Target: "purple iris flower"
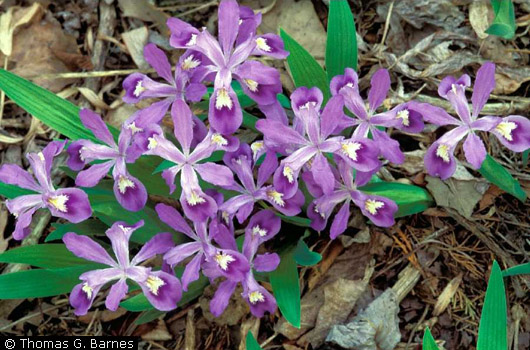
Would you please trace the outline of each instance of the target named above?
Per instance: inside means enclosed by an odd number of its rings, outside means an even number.
[[[158,204],[155,208],[160,219],[175,230],[184,234],[190,238],[192,242],[181,244],[169,250],[164,256],[164,261],[173,267],[188,258],[194,256],[187,264],[181,277],[183,289],[186,292],[190,283],[198,279],[201,267],[209,262],[209,269],[229,279],[238,281],[242,279],[250,267],[246,258],[236,250],[228,249],[219,249],[212,244],[211,238],[209,233],[217,229],[217,224],[212,221],[209,226],[206,221],[194,222],[194,230],[190,227],[180,213],[171,206],[163,204]]]
[[[316,87],[309,89],[305,87],[300,87],[291,94],[292,107],[296,116],[292,128],[276,120],[264,119],[258,121],[255,127],[263,133],[266,144],[274,149],[280,147],[286,149],[289,156],[281,161],[280,165],[274,176],[274,187],[288,198],[294,195],[298,187],[298,176],[304,165],[309,164],[309,171],[325,193],[331,193],[334,188],[334,177],[329,163],[324,153],[333,153],[341,157],[352,167],[362,172],[371,172],[381,164],[377,157],[379,150],[373,141],[364,137],[353,137],[347,140],[342,136],[329,137],[331,134],[340,132],[346,126],[343,122],[346,117],[343,112],[344,104],[342,97],[336,96],[329,100],[321,114],[320,109],[323,99],[321,91]]]
[[[356,72],[350,68],[345,68],[345,75],[339,75],[333,78],[330,83],[331,91],[333,96],[341,96],[348,110],[354,114],[356,118],[354,120],[350,120],[350,124],[357,125],[353,135],[358,137],[365,138],[370,131],[379,150],[379,154],[390,161],[396,163],[402,163],[404,160],[404,155],[400,149],[399,143],[384,132],[378,129],[377,126],[392,127],[402,130],[406,132],[415,133],[422,131],[424,127],[423,118],[424,112],[421,107],[421,104],[411,101],[397,106],[389,111],[377,114],[375,113],[377,108],[382,104],[390,88],[390,77],[387,69],[380,69],[372,76],[371,83],[371,88],[368,94],[368,110],[365,105],[364,101],[360,95],[358,84],[358,77]]]
[[[201,82],[207,70],[203,67],[204,57],[198,52],[186,51],[179,59],[174,76],[171,70],[171,65],[164,52],[153,44],[147,44],[144,49],[144,56],[146,60],[167,83],[160,83],[150,79],[146,74],[136,73],[129,76],[124,80],[123,85],[126,93],[122,100],[127,103],[134,103],[147,98],[163,98],[163,99],[135,113],[127,122],[134,133],[143,131],[154,124],[159,124],[172,104],[178,104],[177,108],[172,108],[171,112],[174,122],[176,118],[173,113],[184,113],[191,114],[186,101],[195,102],[200,101],[207,91],[205,86]],[[202,122],[194,116],[194,122],[201,130],[205,128]]]
[[[79,223],[89,218],[92,213],[88,197],[81,189],[73,188],[54,189],[51,177],[51,170],[54,158],[61,153],[67,142],[52,141],[40,152],[26,154],[33,172],[33,177],[29,172],[14,164],[5,164],[0,167],[0,181],[4,183],[14,185],[37,192],[36,194],[23,195],[6,201],[7,208],[17,218],[13,237],[17,240],[21,240],[28,236],[30,232],[29,228],[33,214],[39,209],[48,208],[53,216],[63,218],[74,223]]]
[[[362,214],[372,221],[375,225],[383,227],[391,227],[394,223],[394,215],[398,209],[397,203],[385,197],[365,194],[357,188],[366,183],[369,178],[365,178],[357,176],[354,181],[352,168],[342,159],[336,158],[338,173],[335,172],[335,182],[336,186],[334,191],[328,194],[324,194],[315,183],[313,179],[306,179],[307,188],[316,199],[311,204],[308,208],[307,215],[312,220],[311,227],[318,231],[322,230],[327,226],[327,221],[338,204],[343,203],[341,208],[335,216],[330,228],[330,237],[334,239],[345,231],[347,227],[350,215],[350,203],[352,202],[361,210]]]
[[[445,134],[429,147],[425,156],[425,165],[429,174],[445,179],[451,177],[456,169],[456,160],[454,156],[454,151],[460,140],[466,137],[463,146],[465,156],[467,160],[475,169],[479,169],[487,154],[484,144],[475,131],[487,131],[495,135],[503,145],[515,152],[523,152],[530,147],[530,121],[522,116],[511,115],[507,117],[486,116],[478,118],[480,112],[486,103],[495,86],[495,65],[490,62],[486,62],[478,69],[471,99],[472,103],[471,113],[465,93],[465,88],[471,86],[471,78],[466,74],[462,75],[458,80],[451,76],[444,78],[440,84],[438,90],[439,95],[449,101],[458,115],[459,119],[454,118],[440,108],[430,106],[430,113],[425,115],[425,120],[437,125],[453,125],[458,126]]]
[[[138,265],[158,254],[163,254],[174,246],[171,234],[167,233],[159,233],[146,242],[132,260],[129,259],[129,239],[135,230],[143,226],[144,222],[140,221],[131,226],[124,222],[116,222],[105,232],[110,241],[117,260],[113,259],[103,247],[88,237],[70,232],[63,237],[64,244],[72,253],[81,258],[110,266],[111,267],[85,272],[80,277],[81,283],[75,286],[70,295],[70,303],[75,309],[75,315],[83,315],[87,313],[100,289],[108,282],[117,281],[111,287],[105,303],[108,309],[114,311],[118,308],[120,301],[124,298],[128,291],[127,279],[131,279],[138,284],[149,301],[155,308],[164,311],[175,309],[182,295],[182,290],[180,282],[174,275],[161,271],[154,271],[150,268]]]
[[[187,217],[194,221],[204,221],[215,214],[218,208],[214,200],[203,192],[199,184],[197,172],[205,182],[220,186],[230,186],[234,181],[232,172],[228,167],[210,162],[199,163],[211,155],[214,151],[221,150],[229,151],[237,149],[239,143],[238,139],[232,136],[226,136],[210,131],[202,141],[191,152],[190,149],[193,137],[193,122],[191,113],[184,113],[180,111],[174,113],[175,123],[174,133],[182,149],[178,148],[161,134],[155,133],[146,135],[145,146],[147,150],[146,154],[159,156],[176,164],[162,172],[162,176],[170,188],[170,194],[177,188],[174,183],[176,175],[180,172],[181,176],[180,182],[182,190],[180,201]],[[179,104],[172,105],[172,110],[179,109]]]
[[[249,262],[251,268],[246,274],[245,278],[240,281],[235,281],[228,279],[220,283],[216,292],[210,303],[210,310],[214,316],[219,317],[226,308],[229,302],[231,296],[234,292],[239,282],[242,284],[243,288],[242,296],[248,304],[253,315],[257,317],[263,317],[265,312],[274,313],[277,307],[276,301],[272,294],[257,282],[253,274],[252,269],[261,272],[267,272],[274,271],[278,266],[280,262],[280,257],[275,253],[256,254],[259,246],[263,243],[271,239],[280,231],[281,221],[271,210],[262,210],[252,216],[245,230],[245,236],[242,250],[244,255]],[[223,232],[214,237],[222,248],[236,250],[237,246],[233,233],[228,230],[223,224],[218,225],[224,228],[217,232]]]
[[[285,199],[283,194],[275,190],[274,186],[270,185],[266,185],[266,181],[270,178],[278,166],[278,161],[274,152],[268,151],[262,164],[257,168],[256,161],[262,151],[265,147],[262,141],[256,141],[251,146],[241,143],[239,149],[235,152],[227,152],[224,157],[225,164],[232,169],[239,179],[241,184],[235,183],[224,188],[241,193],[229,199],[219,207],[222,214],[226,216],[225,219],[229,219],[236,215],[240,223],[244,222],[252,212],[257,201],[262,200],[269,202],[272,206],[285,215],[292,216],[296,215],[301,211],[301,207],[304,203],[304,197],[300,189],[292,198]],[[258,168],[257,175],[257,181],[255,183],[253,169]]]
[[[126,210],[137,211],[143,208],[147,200],[147,192],[144,185],[136,178],[129,174],[126,167],[126,163],[133,163],[142,153],[135,148],[130,146],[132,137],[134,131],[123,125],[117,145],[107,126],[99,115],[88,109],[81,109],[80,118],[84,126],[90,130],[100,140],[105,144],[97,144],[87,140],[76,140],[68,148],[69,159],[67,163],[72,170],[79,171],[92,161],[99,160],[104,161],[93,165],[88,168],[79,172],[76,178],[76,185],[83,187],[94,187],[106,176],[111,169],[114,180],[113,190],[117,200]]]
[[[235,0],[222,0],[219,6],[218,15],[219,19],[218,32],[219,41],[215,39],[209,32],[204,29],[200,31],[187,23],[175,18],[170,18],[167,23],[171,31],[170,44],[176,48],[188,49],[202,53],[211,63],[204,66],[208,71],[206,78],[214,81],[214,90],[210,98],[209,117],[210,125],[218,132],[225,135],[235,132],[242,123],[242,111],[235,93],[231,86],[233,78],[238,80],[246,94],[256,101],[260,105],[273,105],[276,101],[276,95],[282,91],[280,76],[278,71],[257,61],[246,61],[251,56],[267,55],[281,60],[289,55],[284,49],[283,42],[280,37],[274,34],[256,35],[256,29],[261,21],[261,15],[254,15],[251,9],[239,6]]]

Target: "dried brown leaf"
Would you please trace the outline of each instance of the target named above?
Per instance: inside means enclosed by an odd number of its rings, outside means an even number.
[[[122,35],[123,40],[133,60],[139,69],[146,69],[150,67],[144,57],[143,51],[144,47],[147,43],[149,34],[147,27],[140,27],[124,33]]]

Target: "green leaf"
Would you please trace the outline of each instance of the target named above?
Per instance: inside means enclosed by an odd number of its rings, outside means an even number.
[[[489,280],[479,326],[477,350],[491,350],[508,349],[507,336],[507,309],[505,289],[501,270],[497,262],[494,260]]]
[[[410,215],[421,212],[434,205],[434,201],[428,191],[423,188],[413,185],[405,184],[394,182],[383,182],[370,183],[360,188],[362,192],[369,194],[382,196],[394,200],[399,207],[396,217]]]
[[[329,81],[335,76],[343,74],[346,67],[352,68],[357,71],[357,46],[355,26],[353,15],[347,0],[335,0],[330,2],[329,9],[326,50],[326,68]]]
[[[431,333],[429,328],[427,327],[425,331],[423,339],[423,343],[422,350],[437,350],[439,349]]]
[[[108,229],[108,226],[98,220],[94,219],[89,219],[77,224],[69,223],[65,224],[53,223],[52,226],[55,229],[45,238],[45,242],[48,242],[56,240],[60,240],[65,234],[69,232],[73,232],[82,235],[91,236],[100,235],[104,235],[106,230]]]
[[[244,126],[252,130],[253,131],[258,132],[258,131],[255,126],[257,121],[259,120],[259,118],[243,110],[242,112],[243,114],[243,123],[242,121],[243,126]]]
[[[503,271],[503,276],[505,277],[519,275],[526,274],[530,274],[530,262],[523,264],[515,266],[514,266]]]
[[[296,246],[292,245],[280,253],[281,261],[276,270],[272,271],[269,275],[271,285],[279,308],[282,314],[288,322],[296,328],[300,328],[301,324],[301,316],[300,293],[299,279],[297,265],[294,256]]]
[[[86,265],[88,261],[77,257],[68,250],[64,244],[36,244],[38,245],[23,246],[9,250],[1,254],[0,255],[0,263],[16,263],[32,265],[32,266],[44,268],[55,268],[66,267],[74,265]]]
[[[25,189],[24,189],[14,185],[7,184],[0,182],[0,195],[1,195],[9,199],[11,199],[24,195],[35,194],[37,193],[31,190]]]
[[[262,350],[262,349],[259,344],[250,331],[247,333],[246,340],[246,350]]]
[[[491,0],[491,2],[495,15],[494,21],[491,25],[486,31],[486,33],[504,38],[505,39],[511,39],[514,37],[516,28],[514,7],[512,0]]]
[[[187,291],[183,293],[182,298],[177,305],[182,306],[190,302],[200,296],[205,288],[209,285],[209,280],[205,277],[202,274],[199,279],[189,284]],[[153,307],[148,300],[143,294],[138,294],[134,296],[120,303],[120,307],[121,306],[126,309],[126,310],[136,312],[152,310]],[[179,267],[181,268],[177,268],[177,276],[181,276],[185,268]]]
[[[0,299],[19,299],[43,297],[50,297],[70,292],[75,285],[80,283],[79,276],[85,272],[96,269],[101,268],[101,264],[88,264],[71,267],[48,269],[35,269],[0,275]]]
[[[511,194],[523,202],[525,201],[527,197],[525,192],[521,187],[518,181],[512,177],[510,173],[501,165],[497,162],[488,154],[481,167],[478,171],[489,181],[503,190]]]
[[[79,107],[60,97],[51,92],[36,85],[25,79],[3,69],[0,69],[0,89],[4,91],[6,95],[18,105],[42,122],[72,140],[83,139],[91,140],[95,142],[99,142],[89,130],[84,127],[79,118]],[[108,127],[115,136],[120,132],[114,128],[110,126]]]
[[[136,325],[140,325],[151,322],[152,321],[166,314],[166,312],[158,310],[159,309],[153,309],[143,312],[142,315],[134,322],[135,324]]]
[[[524,151],[522,155],[522,159],[523,167],[526,167],[528,165],[530,150],[529,148],[528,150]]]
[[[315,265],[321,261],[322,257],[319,253],[311,251],[305,242],[301,238],[298,242],[294,252],[294,258],[297,264],[304,266],[311,266]]]
[[[295,85],[296,87],[305,86],[309,88],[316,86],[321,90],[324,96],[324,103],[329,99],[330,94],[327,76],[325,71],[315,59],[295,40],[282,29],[280,29],[280,33],[285,45],[285,49],[290,53],[287,59],[288,66]]]
[[[282,219],[282,221],[298,226],[303,227],[310,227],[311,221],[310,219],[296,216],[288,216],[278,213],[275,214]]]

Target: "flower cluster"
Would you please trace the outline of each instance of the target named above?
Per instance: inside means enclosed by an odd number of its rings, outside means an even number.
[[[210,305],[213,315],[221,315],[239,284],[242,288],[242,296],[256,317],[276,310],[275,297],[255,279],[254,272],[271,272],[280,264],[280,257],[275,253],[267,253],[262,245],[280,232],[281,215],[294,216],[306,209],[313,229],[323,231],[333,215],[329,230],[332,240],[347,230],[352,204],[373,224],[384,227],[393,226],[398,206],[391,199],[363,192],[363,186],[369,183],[385,162],[401,163],[405,159],[399,143],[390,137],[388,127],[411,133],[422,132],[425,121],[442,126],[456,126],[429,147],[424,161],[428,172],[446,179],[454,173],[456,165],[454,153],[459,140],[466,136],[464,154],[473,167],[479,168],[486,155],[485,147],[475,131],[490,131],[508,148],[519,152],[530,148],[530,122],[522,116],[477,118],[494,86],[494,64],[486,63],[478,71],[472,98],[472,113],[468,107],[464,90],[471,85],[469,76],[444,78],[438,92],[451,103],[461,120],[456,119],[440,108],[411,100],[386,111],[380,109],[392,83],[387,69],[379,69],[372,77],[366,105],[361,95],[356,72],[350,68],[330,81],[331,98],[326,102],[319,88],[298,87],[290,97],[294,116],[290,119],[276,98],[282,87],[278,71],[252,58],[265,55],[279,60],[287,57],[282,40],[275,34],[256,34],[262,17],[232,0],[222,0],[219,6],[218,41],[205,29],[200,30],[173,17],[167,22],[171,32],[170,44],[177,49],[185,49],[174,70],[164,52],[151,43],[144,48],[145,59],[165,82],[158,82],[143,74],[131,74],[123,83],[125,103],[135,103],[143,99],[154,99],[149,106],[134,113],[122,125],[119,135],[113,135],[100,116],[86,108],[80,111],[81,123],[94,134],[93,140],[76,140],[68,146],[68,166],[77,173],[75,185],[84,188],[93,187],[109,175],[114,180],[113,191],[117,201],[126,210],[136,212],[149,205],[147,188],[127,168],[144,155],[160,157],[168,164],[161,173],[170,193],[180,192],[179,205],[155,204],[159,220],[187,239],[185,243],[175,245],[172,233],[154,233],[130,261],[130,238],[144,223],[115,222],[106,232],[116,259],[112,258],[103,246],[86,236],[68,232],[63,239],[66,247],[80,257],[109,267],[83,273],[69,297],[77,315],[85,314],[101,289],[112,282],[105,305],[114,311],[128,292],[127,279],[136,282],[154,307],[164,311],[176,308],[184,291],[203,274],[213,283],[220,281]],[[17,217],[14,238],[20,240],[28,236],[33,212],[44,207],[56,216],[77,224],[93,215],[87,194],[80,188],[55,189],[51,177],[52,160],[62,152],[67,142],[53,141],[40,152],[27,155],[35,178],[16,165],[3,165],[0,169],[0,181],[36,192],[7,200],[7,209]],[[234,78],[265,116],[255,124],[263,138],[250,144],[242,142],[234,134],[242,124],[242,110],[233,86]],[[190,103],[209,98],[208,124],[194,114]],[[173,135],[166,134],[161,124],[168,110],[173,122]],[[239,246],[236,242],[235,219],[246,228]],[[147,265],[155,255],[161,255],[164,262],[160,270]],[[223,165],[213,160],[212,154],[223,151]],[[178,279],[173,268],[186,265]],[[213,91],[208,95],[206,85],[212,83]]]

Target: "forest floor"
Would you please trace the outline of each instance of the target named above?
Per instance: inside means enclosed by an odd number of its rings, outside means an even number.
[[[249,329],[255,334],[263,349],[332,349],[323,341],[332,325],[345,323],[390,287],[400,296],[389,308],[375,310],[371,317],[382,319],[379,342],[384,345],[385,338],[400,337],[399,349],[419,349],[426,326],[445,349],[475,349],[480,315],[492,262],[495,258],[503,269],[530,261],[530,207],[528,199],[524,204],[489,183],[464,163],[453,178],[445,182],[427,176],[422,162],[426,148],[441,132],[429,128],[421,135],[395,134],[407,156],[402,165],[388,164],[379,174],[384,180],[415,184],[429,189],[438,205],[422,213],[399,219],[389,230],[367,225],[361,215],[356,216],[345,234],[332,242],[326,232],[307,239],[312,249],[322,254],[323,259],[317,266],[301,269],[302,311],[302,329],[296,329],[288,325],[278,312],[260,320],[252,317],[241,300],[234,299],[223,316],[215,320],[207,310],[213,289],[209,287],[200,298],[156,320],[142,324],[135,322],[141,315],[120,309],[115,312],[105,311],[99,298],[95,309],[82,317],[75,317],[65,295],[52,298],[0,301],[0,335],[133,335],[141,337],[145,349],[244,349],[242,341]],[[157,0],[123,0],[25,1],[3,0],[0,4],[0,15],[24,20],[16,29],[0,26],[0,38],[12,42],[12,53],[0,53],[0,62],[11,71],[29,79],[80,106],[89,107],[103,114],[107,122],[118,125],[141,106],[127,105],[121,101],[123,79],[133,71],[150,71],[142,53],[144,44],[151,41],[166,50],[174,64],[182,52],[169,47],[166,19],[172,15],[216,33],[217,19],[217,1]],[[454,0],[350,1],[358,34],[360,89],[366,93],[371,74],[381,67],[389,69],[392,79],[392,90],[384,106],[391,107],[409,98],[446,107],[447,103],[436,94],[439,80],[447,75],[470,74],[473,79],[481,63],[491,61],[497,65],[496,76],[497,85],[484,111],[492,115],[527,115],[530,108],[530,2],[515,0],[517,36],[509,41],[483,33],[493,18],[489,1]],[[281,27],[300,43],[320,62],[324,62],[328,8],[323,0],[242,0],[242,4],[263,12],[262,32],[276,32]],[[58,134],[2,96],[0,111],[0,161],[28,167],[24,154],[41,148]],[[506,279],[510,349],[530,349],[530,276]],[[520,155],[509,151],[492,138],[485,137],[487,151],[518,179],[526,193],[530,194],[530,169]],[[10,237],[15,221],[2,202],[0,206],[0,253],[21,244]],[[34,219],[34,234],[22,244],[40,243],[52,229],[50,215],[42,214]],[[268,61],[281,71],[285,94],[291,93],[294,87],[284,61]],[[0,264],[0,274],[30,268],[25,266]],[[242,137],[254,139],[258,134],[246,133]],[[69,181],[59,175],[57,181]],[[462,149],[456,153],[462,159]]]

